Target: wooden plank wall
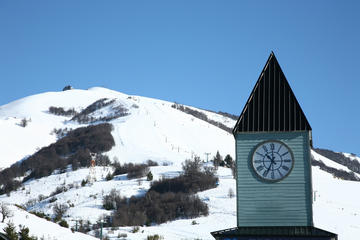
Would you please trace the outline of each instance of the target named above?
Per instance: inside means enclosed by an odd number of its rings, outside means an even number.
[[[253,133],[240,133],[236,134],[237,185],[237,218],[238,226],[312,226],[312,200],[311,177],[311,171],[309,141],[309,132],[305,131],[297,132]],[[289,175],[284,179],[276,183],[265,182],[257,177],[253,171],[251,164],[251,158],[256,145],[265,140],[279,140],[283,142],[292,149],[294,157],[294,167]]]

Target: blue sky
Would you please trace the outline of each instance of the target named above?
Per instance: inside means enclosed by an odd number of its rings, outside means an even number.
[[[0,105],[33,94],[49,91],[58,91],[68,84],[81,89],[97,86],[101,86],[127,93],[174,101],[202,108],[239,114],[245,103],[271,51],[275,54],[295,94],[313,129],[314,146],[359,154],[360,120],[360,80],[358,71],[360,64],[360,4],[356,1],[179,1],[35,1],[0,1],[0,74],[1,86]]]

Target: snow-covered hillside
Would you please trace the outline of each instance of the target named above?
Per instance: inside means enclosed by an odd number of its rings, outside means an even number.
[[[160,164],[150,168],[155,180],[165,176],[174,176],[182,170],[181,163],[185,160],[197,156],[206,161],[206,152],[211,154],[207,157],[211,160],[218,150],[224,156],[229,153],[234,159],[235,147],[233,136],[224,130],[172,107],[173,103],[149,98],[129,95],[103,88],[92,88],[88,90],[74,90],[44,93],[24,98],[0,107],[0,143],[2,147],[2,156],[0,168],[4,168],[31,155],[41,148],[58,140],[53,129],[74,129],[88,124],[70,120],[71,116],[60,116],[49,113],[49,107],[60,107],[80,112],[99,99],[107,98],[112,104],[91,113],[94,120],[110,116],[114,108],[121,105],[128,110],[128,114],[110,121],[114,128],[112,132],[116,145],[107,154],[111,160],[116,158],[121,162],[143,163],[150,159]],[[52,215],[54,204],[66,204],[70,207],[64,218],[71,226],[75,226],[75,221],[80,219],[94,223],[111,212],[102,208],[102,198],[113,189],[119,190],[121,195],[127,197],[144,195],[151,185],[145,178],[128,180],[126,175],[119,175],[109,181],[105,180],[107,174],[113,170],[109,167],[95,167],[96,181],[81,187],[81,183],[89,174],[89,169],[81,168],[72,172],[70,167],[64,174],[56,172],[47,177],[26,182],[22,187],[9,195],[0,195],[0,201],[27,206],[29,211],[36,211]],[[199,197],[209,205],[209,216],[192,219],[181,219],[163,224],[146,227],[140,227],[140,231],[133,233],[131,227],[122,227],[104,230],[104,234],[114,238],[127,235],[127,239],[145,239],[149,235],[159,234],[166,239],[212,239],[210,232],[236,226],[236,199],[228,197],[229,189],[236,190],[236,184],[230,169],[219,167],[217,172],[219,179],[219,187],[198,193]],[[355,240],[360,234],[360,211],[359,198],[360,182],[343,181],[313,166],[314,214],[315,226],[320,228],[338,233],[340,240]],[[24,224],[30,228],[30,234],[40,236],[49,236],[49,239],[86,239],[79,235],[72,237],[70,230],[62,228],[58,225],[33,216],[15,207],[11,207],[16,215],[10,219],[15,225]],[[215,113],[189,107],[205,114],[210,119],[230,127],[236,124],[234,120]],[[345,167],[313,151],[312,152],[314,159],[334,168],[351,171]],[[37,221],[42,220],[49,224],[49,234],[44,227],[39,231]],[[57,187],[64,187],[68,190],[55,194]],[[20,126],[23,118],[29,120],[26,127]],[[34,219],[30,222],[21,219]],[[353,161],[359,161],[355,156]],[[5,226],[1,224],[0,231]],[[89,233],[95,235],[94,231]]]
[[[57,224],[46,220],[29,213],[15,206],[9,205],[8,207],[12,214],[12,217],[10,218],[10,222],[14,223],[15,226],[18,232],[19,228],[19,225],[25,226],[30,229],[29,234],[30,236],[34,236],[40,238],[48,240],[58,239],[58,240],[62,239],[65,240],[69,239],[88,240],[95,240],[96,238],[82,233],[76,232],[73,233],[70,229],[61,227]],[[1,230],[6,227],[6,223],[0,223],[0,228]]]
[[[5,168],[33,153],[40,148],[56,141],[56,135],[51,133],[56,128],[76,128],[82,125],[74,121],[69,121],[69,117],[59,116],[48,113],[50,106],[68,109],[73,108],[78,111],[85,108],[97,100],[104,98],[114,99],[129,109],[129,115],[110,121],[114,126],[113,136],[117,145],[107,154],[111,159],[116,156],[120,162],[142,162],[148,159],[161,162],[169,162],[177,164],[196,154],[203,158],[205,153],[211,153],[210,158],[219,150],[222,154],[234,155],[234,147],[232,135],[217,127],[170,107],[174,103],[143,97],[126,95],[112,90],[97,87],[86,90],[71,90],[60,92],[49,92],[24,98],[0,107],[0,130],[2,134],[0,141],[2,148],[2,158],[0,162],[0,168]],[[231,119],[208,111],[208,119],[223,120],[228,126],[235,125],[235,121]],[[29,120],[28,124],[25,128],[20,126],[21,120],[25,118]],[[97,114],[107,115],[105,111]]]

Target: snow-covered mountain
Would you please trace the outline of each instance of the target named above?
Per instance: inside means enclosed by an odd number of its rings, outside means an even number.
[[[173,103],[144,97],[126,95],[112,90],[101,88],[92,88],[88,90],[71,90],[60,92],[49,92],[24,98],[0,107],[0,130],[2,134],[0,138],[0,143],[2,147],[2,156],[0,167],[4,168],[34,153],[40,148],[56,141],[56,135],[52,133],[55,128],[77,128],[87,124],[80,124],[76,121],[69,121],[71,117],[60,116],[48,113],[50,107],[61,107],[65,109],[73,108],[77,111],[84,109],[97,100],[105,98],[115,101],[128,109],[129,115],[115,119],[110,122],[114,125],[113,135],[116,145],[107,154],[111,159],[115,156],[122,162],[142,162],[148,159],[161,162],[166,161],[178,164],[195,154],[202,157],[207,153],[211,153],[210,158],[218,150],[223,154],[234,154],[234,146],[231,134],[224,131],[213,125],[171,107]],[[235,120],[211,112],[207,112],[209,118],[223,123],[231,127],[235,124]],[[110,115],[111,108],[106,107],[92,113],[92,117],[99,118]],[[30,120],[25,128],[20,126],[23,118]]]
[[[214,157],[217,151],[222,155],[230,154],[234,159],[235,147],[233,136],[228,132],[218,127],[219,123],[231,129],[237,121],[225,115],[188,106],[189,111],[181,111],[178,104],[144,97],[127,95],[116,91],[98,87],[87,90],[73,90],[43,93],[21,99],[0,107],[0,140],[2,155],[0,162],[0,168],[5,168],[32,155],[40,149],[56,141],[58,137],[54,130],[63,129],[75,129],[80,127],[107,121],[113,125],[112,135],[115,141],[115,146],[105,153],[111,160],[117,159],[122,163],[143,163],[149,160],[157,162],[159,166],[150,167],[155,179],[174,176],[182,170],[181,165],[185,160],[198,156],[205,161]],[[26,206],[28,211],[36,211],[51,215],[55,204],[66,204],[70,206],[65,219],[71,226],[75,226],[77,220],[81,219],[95,224],[104,214],[109,216],[110,212],[102,208],[102,198],[115,188],[119,190],[122,196],[127,197],[143,195],[151,186],[145,179],[128,179],[122,175],[105,182],[106,175],[112,171],[111,167],[95,167],[96,180],[93,184],[81,187],[81,183],[89,174],[89,169],[82,168],[72,172],[70,167],[65,173],[55,172],[50,176],[25,182],[23,186],[7,195],[0,195],[0,201]],[[149,235],[160,234],[166,239],[212,239],[210,232],[236,226],[236,199],[228,197],[229,189],[235,190],[235,182],[230,169],[220,167],[217,172],[219,179],[219,187],[198,193],[199,197],[209,205],[209,216],[192,219],[182,219],[158,225],[140,227],[140,231],[133,233],[131,227],[108,228],[104,230],[104,234],[114,238],[127,235],[127,239],[145,239]],[[360,182],[341,180],[322,170],[318,167],[313,167],[314,213],[315,226],[338,233],[340,239],[356,239],[360,234],[360,209],[359,198]],[[70,231],[53,224],[47,235],[38,229],[37,220],[23,222],[23,218],[30,214],[12,205],[15,216],[11,219],[16,225],[23,224],[28,225],[31,234],[59,239],[69,239],[69,235],[59,233],[63,231]],[[320,161],[330,167],[351,172],[347,167],[312,151],[314,161]],[[53,114],[61,108],[72,113]],[[72,239],[85,239],[90,236],[80,234]],[[53,194],[61,186],[68,190]],[[6,224],[0,222],[0,232]],[[360,160],[351,154],[353,161]],[[197,114],[188,114],[192,109]],[[32,219],[38,219],[30,213]]]

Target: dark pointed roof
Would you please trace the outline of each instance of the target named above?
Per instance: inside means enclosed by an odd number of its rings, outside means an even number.
[[[272,52],[269,57],[249,98],[233,130],[233,134],[240,132],[268,132],[275,131],[279,132],[290,131],[311,131],[311,127],[308,122],[282,70],[273,52]]]

